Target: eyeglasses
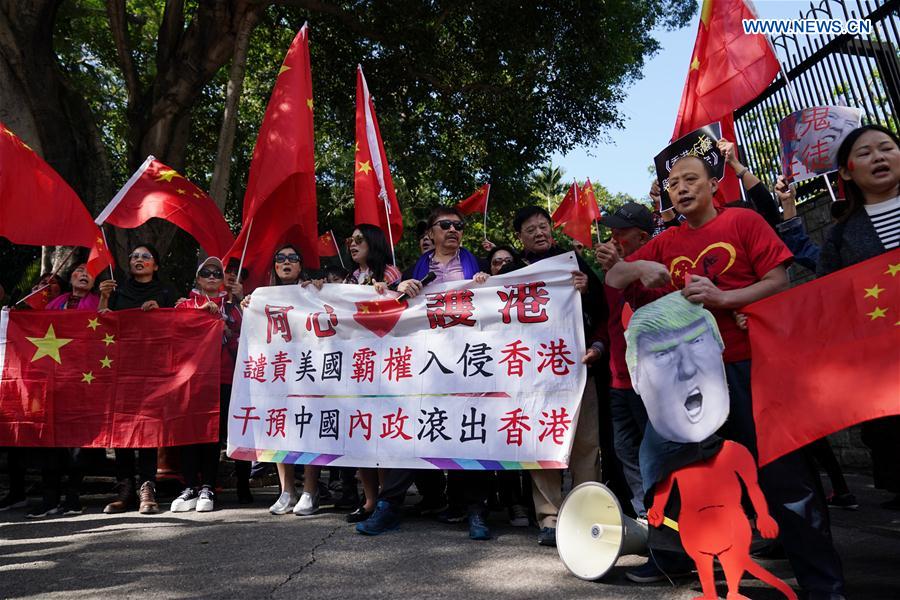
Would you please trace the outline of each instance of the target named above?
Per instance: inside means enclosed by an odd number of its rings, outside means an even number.
[[[207,278],[211,277],[215,279],[223,279],[223,272],[218,269],[212,269],[204,268],[199,270],[198,275],[202,278]]]
[[[513,258],[506,258],[498,257],[493,259],[492,258],[491,264],[494,265],[499,265],[508,264],[513,262]]]
[[[440,226],[441,230],[448,231],[452,227],[457,231],[462,232],[465,228],[465,223],[462,221],[453,221],[444,219],[446,220],[440,220],[433,223],[432,227],[436,226]]]
[[[129,260],[136,260],[140,259],[147,260],[153,260],[153,256],[149,253],[143,252],[135,252],[129,255]]]
[[[345,243],[348,247],[352,244],[360,245],[365,242],[364,236],[360,235],[352,236],[345,239]]]
[[[295,253],[287,255],[283,254],[275,254],[274,261],[279,264],[287,262],[294,263],[300,263],[300,256]]]

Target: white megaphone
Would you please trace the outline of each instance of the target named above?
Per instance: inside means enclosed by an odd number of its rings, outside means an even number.
[[[558,553],[566,568],[575,576],[585,580],[597,580],[603,577],[615,564],[620,555],[643,553],[647,549],[648,527],[624,515],[614,494],[605,486],[596,482],[585,482],[574,488],[565,499],[558,512],[556,535]]]

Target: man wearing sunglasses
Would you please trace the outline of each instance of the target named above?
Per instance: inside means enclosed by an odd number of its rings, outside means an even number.
[[[582,308],[587,347],[598,351],[587,355],[583,361],[589,368],[570,457],[569,468],[575,485],[588,481],[599,481],[600,469],[598,394],[596,380],[608,381],[607,365],[598,360],[606,351],[595,333],[605,326],[608,312],[601,281],[586,262],[576,253],[579,270],[573,272],[573,284],[582,296]],[[523,247],[522,257],[524,262],[531,264],[566,252],[555,244],[552,234],[551,216],[541,207],[532,205],[518,209],[513,222],[514,229]],[[533,497],[539,528],[538,544],[548,546],[556,546],[555,530],[558,511],[562,501],[561,490],[562,470],[545,469],[532,471]]]
[[[412,268],[412,278],[401,282],[396,290],[411,298],[417,296],[423,289],[421,280],[430,273],[435,273],[434,283],[440,283],[473,279],[478,283],[484,283],[489,276],[480,270],[477,258],[460,244],[465,226],[463,215],[453,207],[439,206],[434,209],[428,219],[426,232],[434,242],[434,249],[423,254]],[[357,523],[356,530],[365,535],[377,535],[397,527],[400,522],[400,511],[408,489],[416,480],[417,471],[409,469],[388,469],[384,476],[384,481],[373,514],[367,520]],[[453,489],[468,511],[469,531],[470,538],[476,540],[487,540],[491,538],[491,533],[486,523],[487,499],[490,488],[491,471],[452,471],[448,479],[448,487]],[[466,519],[464,511],[458,520]]]

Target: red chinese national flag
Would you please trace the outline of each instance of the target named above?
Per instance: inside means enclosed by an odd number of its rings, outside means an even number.
[[[308,26],[304,25],[294,39],[280,68],[257,139],[251,164],[248,184],[244,198],[242,230],[227,256],[241,257],[246,243],[245,267],[249,269],[249,288],[266,284],[276,246],[286,242],[297,245],[302,254],[304,268],[318,268],[318,230],[314,164],[313,103],[308,36]]]
[[[735,142],[733,112],[763,92],[779,72],[779,63],[765,35],[743,33],[742,19],[756,19],[756,13],[742,0],[704,0],[696,40],[672,138],[674,140],[701,127],[717,121],[721,121],[723,138]],[[722,196],[728,201],[740,199],[739,183],[729,166],[722,184]]]
[[[57,173],[10,130],[0,123],[0,235],[14,244],[76,246],[91,248],[88,268],[94,276],[113,262],[112,257],[102,240],[102,235],[82,202],[74,191]]]
[[[211,197],[181,175],[150,155],[104,210],[96,219],[97,224],[109,223],[117,227],[136,228],[151,218],[159,218],[173,223],[191,235],[209,256],[222,257],[232,246],[234,238],[223,216]]]
[[[329,231],[319,237],[318,248],[318,257],[333,257],[338,255],[338,249],[335,240],[331,231]]]
[[[41,310],[45,308],[50,301],[49,285],[45,285],[20,300],[20,302],[27,305],[34,310]]]
[[[367,223],[380,227],[389,241],[396,245],[399,241],[403,231],[402,217],[394,188],[374,107],[361,66],[358,66],[357,75],[355,171],[354,179],[355,224]]]
[[[456,204],[455,208],[465,215],[476,213],[486,213],[490,188],[490,184],[485,184],[473,193],[472,195]]]
[[[601,213],[595,194],[592,183],[587,178],[585,185],[581,188],[579,202],[580,200],[581,209],[592,222],[601,220]]]
[[[599,210],[593,195],[593,191],[588,195],[578,188],[577,184],[573,183],[562,202],[552,216],[553,222],[562,229],[566,235],[588,247],[592,247],[591,226],[594,221],[600,217]]]
[[[19,446],[127,448],[169,446],[218,441],[220,357],[222,322],[203,311],[162,309],[146,312],[137,309],[101,314],[84,311],[0,311],[0,446]]]
[[[822,437],[864,421],[900,413],[900,350],[900,248],[760,301],[742,309],[750,318],[748,330],[752,349],[752,394],[758,441],[760,466]]]

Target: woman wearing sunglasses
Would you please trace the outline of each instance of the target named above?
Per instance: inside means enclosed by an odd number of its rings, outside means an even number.
[[[159,279],[158,272],[161,265],[158,251],[151,244],[137,244],[129,255],[129,277],[119,284],[113,278],[99,283],[100,297],[99,310],[121,310],[137,308],[147,311],[159,308],[170,308],[174,306],[176,296],[173,286]],[[134,477],[137,470],[141,480],[139,513],[144,514],[154,514],[159,511],[156,496],[157,448],[142,448],[137,451],[139,464],[136,469],[134,449],[115,449],[117,487],[117,498],[103,509],[106,514],[121,513],[133,507],[136,498]]]
[[[269,510],[271,514],[282,515],[293,511],[297,514],[313,514],[318,508],[318,478],[321,467],[304,465],[304,490],[302,499],[297,497],[295,486],[294,465],[276,463],[282,493]],[[320,289],[325,281],[320,279],[312,280],[304,273],[302,267],[303,263],[300,251],[293,244],[286,244],[277,249],[273,257],[273,270],[271,276],[272,285],[300,285],[304,287],[311,284]],[[251,295],[247,294],[241,302],[241,306],[246,309],[250,305]]]
[[[228,301],[229,294],[222,289],[225,275],[222,261],[215,257],[209,257],[197,268],[196,285],[187,299],[180,300],[175,307],[179,309],[205,310],[225,322],[221,348],[220,391],[220,442],[225,441],[227,434],[227,415],[241,323],[241,314],[237,304]],[[185,445],[182,449],[182,464],[184,477],[187,487],[171,504],[171,512],[184,512],[192,510],[206,512],[214,510],[215,496],[214,492],[217,480],[220,452],[219,443]],[[249,462],[236,461],[239,501],[246,501],[249,494]]]

